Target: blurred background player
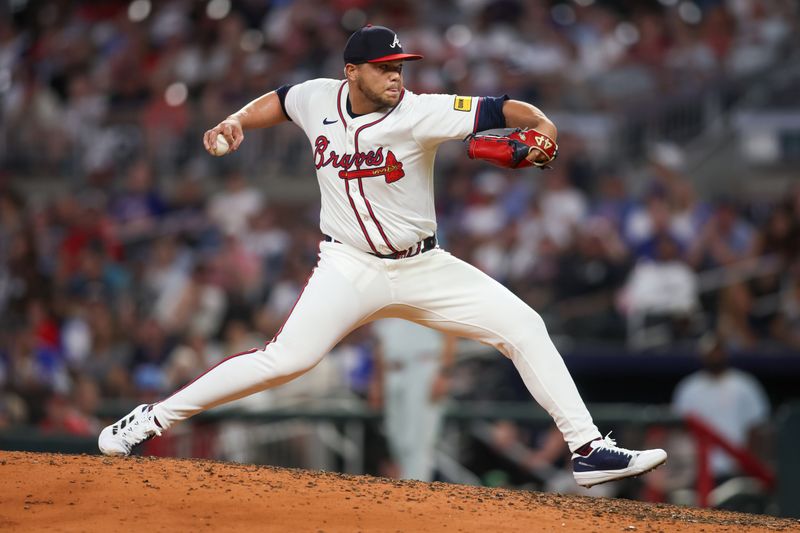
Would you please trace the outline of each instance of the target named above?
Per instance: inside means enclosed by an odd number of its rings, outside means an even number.
[[[377,408],[383,407],[386,438],[400,478],[432,481],[434,474],[435,447],[440,435],[445,400],[449,384],[449,376],[455,360],[456,338],[402,319],[386,319],[373,323],[372,328],[378,342],[376,353],[377,362],[370,391],[370,403]]]
[[[720,436],[734,446],[759,456],[763,452],[766,435],[766,426],[770,413],[770,403],[763,387],[754,376],[744,371],[729,367],[729,352],[718,336],[712,334],[702,339],[701,350],[704,368],[689,375],[678,384],[673,397],[672,406],[675,412],[684,416],[691,415],[698,418]],[[717,485],[739,473],[735,462],[728,454],[716,449],[711,456],[711,469]]]

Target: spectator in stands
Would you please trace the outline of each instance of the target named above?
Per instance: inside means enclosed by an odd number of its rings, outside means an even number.
[[[20,161],[23,171],[32,172],[57,172],[58,167],[66,158],[69,139],[68,134],[63,127],[63,109],[58,95],[51,85],[36,71],[35,64],[31,62],[17,70],[17,82],[5,91],[2,108],[5,125],[15,134],[8,137],[10,153],[24,153],[26,146],[38,146],[38,157]],[[10,76],[11,72],[5,71]]]
[[[748,2],[740,4],[738,11],[737,31],[731,33],[734,37],[733,45],[726,59],[728,70],[737,75],[744,75],[756,73],[769,66],[774,60],[784,39],[791,31],[791,25],[789,21],[795,13],[790,14],[788,4],[784,2],[776,2],[768,9],[765,2]]]
[[[672,215],[667,191],[661,186],[656,186],[648,193],[642,206],[633,210],[625,222],[625,239],[638,258],[654,258],[659,239],[664,236],[674,239],[672,224]]]
[[[677,176],[669,183],[669,198],[671,214],[670,221],[670,233],[685,247],[689,245],[704,226],[710,215],[710,209],[708,205],[700,200],[693,184],[681,176]]]
[[[704,368],[684,378],[675,389],[672,402],[673,408],[677,414],[685,416],[691,415],[697,417],[720,436],[731,444],[744,450],[756,450],[761,448],[764,437],[763,430],[769,420],[770,406],[766,393],[756,378],[746,372],[728,367],[728,352],[722,338],[714,334],[702,339],[700,346],[702,360]],[[721,451],[715,451],[711,457],[711,469],[718,483],[735,475],[738,470],[733,460]]]
[[[209,261],[209,267],[211,271],[211,278],[223,288],[231,298],[237,298],[249,306],[255,305],[262,297],[265,280],[263,276],[263,263],[257,255],[243,243],[241,237],[233,234],[229,234],[223,238],[221,247]]]
[[[268,207],[263,209],[252,217],[247,231],[243,236],[242,243],[246,250],[257,257],[261,262],[265,281],[273,283],[280,271],[291,243],[291,235],[279,223],[279,213],[274,209]]]
[[[44,415],[45,401],[54,390],[64,393],[69,389],[69,378],[68,369],[62,356],[58,350],[39,341],[36,331],[32,326],[28,325],[14,332],[8,352],[8,374],[6,382],[8,387],[17,393],[25,402],[28,407],[31,422],[37,423]]]
[[[800,260],[792,266],[789,272],[789,276],[780,294],[780,305],[779,314],[776,320],[774,332],[775,337],[788,346],[795,350],[800,350]]]
[[[85,166],[89,169],[95,169],[103,165],[106,155],[104,151],[108,145],[104,138],[104,125],[107,118],[108,104],[108,97],[102,90],[95,76],[85,71],[79,71],[72,75],[67,82],[67,92],[64,113],[64,128],[70,137],[72,154],[75,159],[73,163],[78,167]]]
[[[710,46],[702,40],[702,36],[696,29],[673,18],[670,22],[673,29],[674,40],[670,49],[666,54],[665,65],[675,73],[675,80],[683,80],[687,83],[706,82],[718,74],[721,65]]]
[[[125,295],[130,287],[130,274],[124,267],[117,263],[108,260],[107,256],[98,248],[99,244],[95,243],[80,252],[76,269],[66,280],[66,284],[63,288],[70,298],[101,300],[110,304],[117,302]]]
[[[791,205],[779,205],[770,212],[764,225],[757,234],[754,253],[758,256],[773,255],[785,265],[791,264],[796,258],[800,257],[800,218],[794,220]]]
[[[643,328],[650,330],[641,341],[653,345],[655,334],[650,328],[659,327],[661,343],[665,344],[690,336],[693,314],[700,308],[697,275],[683,259],[679,243],[668,234],[663,233],[656,236],[653,243],[654,258],[640,258],[630,275],[620,297],[620,302],[629,318],[628,322],[630,327]],[[644,330],[629,331],[629,335],[633,335]]]
[[[538,197],[533,196],[529,201],[525,210],[517,221],[514,227],[516,231],[515,239],[518,243],[519,247],[527,251],[529,255],[531,264],[528,268],[532,268],[539,255],[539,247],[541,243],[547,236],[541,208]]]
[[[615,293],[623,284],[630,267],[628,252],[612,225],[604,220],[592,220],[575,229],[574,243],[563,252],[558,263],[556,282],[559,315],[564,319],[567,333],[584,335],[588,337],[618,339],[624,336],[624,328],[621,318],[614,308]]]
[[[635,203],[630,197],[623,177],[615,173],[608,171],[600,174],[598,181],[598,189],[592,200],[590,208],[590,216],[605,219],[620,233],[623,229],[623,223],[635,207]]]
[[[210,357],[212,363],[216,364],[227,354],[235,354],[247,351],[260,344],[264,344],[260,337],[255,334],[251,325],[247,319],[242,317],[232,317],[227,320],[223,327],[220,342],[215,346],[209,346],[207,352]]]
[[[10,241],[13,236],[25,229],[25,205],[21,196],[12,190],[0,190],[0,257],[4,262],[8,260]]]
[[[159,238],[147,247],[147,256],[142,275],[142,284],[146,292],[148,304],[153,303],[150,311],[162,327],[173,330],[183,326],[186,318],[182,316],[176,316],[176,311],[180,301],[180,297],[189,281],[193,259],[191,250],[180,244],[174,236],[165,236]]]
[[[779,205],[771,211],[761,227],[757,229],[754,245],[754,255],[767,270],[763,272],[758,272],[748,281],[747,286],[753,302],[749,314],[750,325],[760,339],[779,338],[783,336],[777,332],[780,309],[778,302],[783,288],[789,280],[789,268],[797,258],[800,242],[800,224],[794,224],[791,209],[785,205]]]
[[[258,189],[249,185],[244,175],[239,170],[233,170],[226,176],[224,189],[212,195],[209,205],[209,215],[212,221],[219,226],[225,235],[241,236],[247,231],[249,224],[249,218],[257,214],[263,208],[264,200],[262,192]]]
[[[174,235],[183,242],[191,246],[204,250],[214,246],[217,240],[217,234],[219,230],[212,222],[208,215],[207,208],[207,200],[203,184],[199,178],[188,172],[176,185],[169,202],[168,211],[162,226],[163,233],[167,235]]]
[[[40,267],[33,233],[27,229],[5,232],[5,228],[0,224],[0,231],[6,235],[0,234],[0,281],[0,323],[7,327],[15,324],[14,316],[18,320],[31,300],[36,299],[47,302],[51,296],[51,281],[42,271]],[[14,227],[10,225],[9,230]]]
[[[188,129],[191,111],[187,102],[174,102],[163,96],[175,78],[165,78],[152,76],[150,80],[153,96],[142,111],[141,118],[142,129],[146,137],[144,149],[151,159],[167,169],[174,170],[172,164],[175,160],[175,154],[181,152],[181,145]]]
[[[579,79],[598,77],[603,75],[617,67],[624,59],[627,48],[626,43],[621,41],[615,31],[621,21],[619,15],[606,7],[595,4],[578,10],[578,24],[574,33],[577,48],[576,75]]]
[[[464,210],[461,222],[463,230],[472,236],[480,238],[494,235],[504,228],[507,222],[507,216],[499,199],[506,187],[504,176],[500,172],[486,171],[477,176],[467,205]]]
[[[135,333],[136,339],[134,344],[132,357],[130,365],[130,369],[136,391],[140,399],[146,399],[162,393],[166,390],[167,385],[164,364],[174,345],[174,340],[168,337],[164,330],[155,319],[150,318],[144,320],[139,324],[138,329]]]
[[[109,213],[114,225],[114,234],[124,245],[136,251],[145,240],[155,237],[160,230],[159,226],[161,219],[166,213],[166,203],[154,180],[153,170],[149,161],[141,159],[134,162],[127,171],[123,191],[114,197],[109,207]]]
[[[192,272],[170,296],[175,299],[170,308],[170,313],[166,315],[164,325],[168,331],[181,336],[198,336],[209,339],[220,331],[227,307],[228,296],[221,287],[211,282],[209,270],[203,263],[194,266]]]
[[[736,23],[730,12],[723,5],[717,5],[713,6],[705,13],[700,30],[701,35],[704,42],[713,52],[718,61],[724,62],[731,51],[735,37],[735,28]]]
[[[665,18],[655,11],[643,10],[634,15],[633,19],[640,32],[640,37],[634,45],[629,50],[628,57],[631,61],[652,67],[662,67],[671,45],[667,30]]]
[[[750,257],[754,253],[755,239],[755,234],[752,226],[741,217],[732,203],[725,198],[717,203],[715,212],[705,225],[692,244],[688,252],[688,258],[691,265],[697,269],[701,269],[727,266]]]
[[[94,415],[99,405],[99,393],[97,385],[90,379],[80,375],[73,385],[71,394],[67,395],[59,393],[54,394],[47,400],[46,417],[40,424],[40,428],[48,432],[85,436],[91,436],[97,433],[101,427],[100,421]]]
[[[498,230],[493,234],[475,238],[471,259],[477,267],[498,281],[506,285],[513,283],[519,276],[520,270],[525,268],[530,261],[523,255],[525,251],[521,250],[516,240],[516,233],[514,224],[509,224],[505,228]]]
[[[727,349],[736,350],[745,350],[754,348],[756,344],[764,335],[766,325],[761,323],[755,314],[753,295],[748,284],[742,282],[726,286],[719,292],[719,303],[717,313],[717,322],[716,329]]]
[[[79,203],[74,197],[63,196],[56,201],[52,215],[53,235],[58,245],[57,281],[65,279],[79,271],[82,253],[87,249],[92,249],[103,257],[118,262],[122,257],[122,247],[114,232],[110,216],[106,215],[102,198],[95,196],[84,198],[84,204]]]
[[[15,393],[7,392],[0,395],[0,430],[11,428],[24,424],[28,421],[28,411],[24,401]]]
[[[574,186],[570,181],[563,164],[555,167],[546,174],[543,189],[539,200],[546,232],[549,237],[562,249],[567,248],[571,243],[576,228],[583,222],[588,211],[586,195]]]
[[[128,369],[133,355],[133,349],[132,340],[125,329],[120,325],[118,318],[112,307],[103,301],[92,301],[87,303],[86,312],[86,320],[89,326],[91,334],[89,356],[80,363],[80,371],[97,383],[104,398],[113,397],[131,397],[133,393],[132,385]]]
[[[165,376],[170,390],[177,390],[184,386],[205,370],[211,366],[211,356],[207,340],[202,333],[190,331],[186,336],[185,341],[174,348],[167,358],[165,365]]]

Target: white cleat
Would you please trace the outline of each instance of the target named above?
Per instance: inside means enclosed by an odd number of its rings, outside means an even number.
[[[152,405],[143,404],[138,406],[127,415],[115,423],[104,428],[98,438],[98,446],[103,455],[116,456],[128,456],[134,447],[155,436],[160,436],[162,431],[152,412]]]
[[[574,478],[579,485],[587,488],[600,484],[630,477],[634,477],[650,471],[665,463],[667,458],[666,452],[661,449],[638,451],[616,447],[616,442],[607,435],[604,439],[598,439],[590,443],[591,449],[585,456],[574,452],[572,458]]]

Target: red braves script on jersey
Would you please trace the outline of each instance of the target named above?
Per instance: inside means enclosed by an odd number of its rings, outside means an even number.
[[[405,250],[435,233],[436,223],[433,196],[433,169],[436,150],[443,141],[460,139],[475,131],[482,98],[437,94],[418,94],[403,89],[398,104],[393,108],[364,115],[352,116],[347,112],[348,84],[343,80],[315,79],[291,87],[285,95],[285,108],[288,116],[302,128],[310,141],[321,192],[321,232],[363,251],[384,254]]]
[[[333,150],[326,154],[330,142],[328,138],[322,135],[316,138],[314,155],[316,169],[331,165],[336,168],[344,168],[339,173],[339,177],[343,179],[353,179],[380,176],[385,176],[386,183],[392,183],[402,178],[405,174],[402,169],[403,164],[397,160],[390,149],[386,158],[386,166],[380,166],[384,163],[383,146],[367,153],[359,152],[353,155],[345,154],[340,156]],[[375,168],[360,169],[364,164]],[[357,170],[349,171],[355,165]]]

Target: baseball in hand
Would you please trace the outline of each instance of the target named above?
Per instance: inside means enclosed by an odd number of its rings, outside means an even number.
[[[218,134],[216,138],[216,145],[212,153],[216,156],[223,156],[228,152],[229,148],[229,144],[225,137],[221,134]]]

